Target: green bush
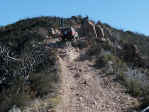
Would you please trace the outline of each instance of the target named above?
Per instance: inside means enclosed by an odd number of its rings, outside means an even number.
[[[116,79],[121,81],[125,81],[126,80],[126,76],[125,75],[121,70],[116,76]]]
[[[58,81],[59,79],[57,71],[59,71],[55,68],[52,68],[52,65],[51,67],[51,69],[49,65],[49,69],[45,70],[46,69],[41,69],[43,70],[37,73],[32,73],[31,78],[30,76],[31,83],[32,81],[31,86],[31,88],[36,91],[36,95],[34,96],[44,96],[51,92],[56,92],[56,88],[58,85]]]
[[[112,62],[116,61],[116,57],[112,54],[105,54],[103,57],[106,62],[110,61],[114,61]]]
[[[126,87],[128,87],[128,92],[132,95],[136,97],[143,95],[142,94],[142,90],[141,85],[139,81],[134,79],[127,79],[125,83]]]

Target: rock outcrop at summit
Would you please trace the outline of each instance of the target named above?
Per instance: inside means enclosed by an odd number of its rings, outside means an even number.
[[[82,21],[80,31],[81,29],[82,35],[87,36],[90,38],[92,37],[93,39],[93,37],[103,39],[104,37],[104,29],[100,26],[102,25],[96,24],[92,21],[88,20],[88,18],[84,18]]]

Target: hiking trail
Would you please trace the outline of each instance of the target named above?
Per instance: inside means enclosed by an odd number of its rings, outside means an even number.
[[[96,69],[91,66],[93,63],[87,60],[83,61],[78,60],[79,56],[80,56],[80,52],[79,50],[69,46],[62,49],[59,48],[59,61],[61,65],[62,72],[60,77],[61,79],[61,88],[60,90],[61,102],[57,105],[56,112],[128,112],[128,109],[130,109],[134,106],[137,101],[136,99],[132,97],[125,93],[125,88],[121,87],[120,83],[113,82],[112,78],[104,76],[104,74],[100,72],[102,71]]]

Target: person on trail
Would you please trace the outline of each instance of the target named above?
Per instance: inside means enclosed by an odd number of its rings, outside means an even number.
[[[71,33],[73,34],[71,34],[73,39],[76,40],[78,37],[78,32],[76,31],[75,30],[72,26],[71,29]]]
[[[67,28],[61,29],[62,36],[61,37],[63,41],[69,40],[70,41],[76,39],[78,36],[78,34],[73,27],[71,27]]]
[[[49,30],[49,34],[52,36],[55,35],[55,31],[54,28],[52,28]]]
[[[61,29],[61,37],[62,41],[65,41],[66,40],[67,32],[65,29]]]

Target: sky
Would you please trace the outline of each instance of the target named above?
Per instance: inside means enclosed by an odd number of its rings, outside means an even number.
[[[148,14],[149,8],[149,0],[1,0],[0,3],[0,24],[1,26],[13,23],[21,19],[22,19],[41,16],[52,16],[69,17],[77,15],[87,16],[91,19],[96,21],[100,20],[101,22],[106,23],[116,28],[125,30],[129,30],[147,35],[149,35],[149,12]]]

